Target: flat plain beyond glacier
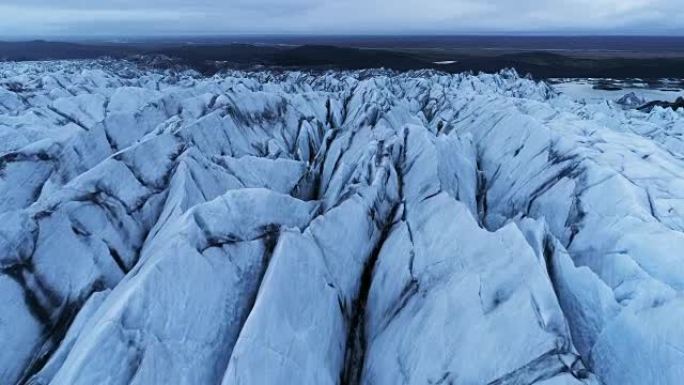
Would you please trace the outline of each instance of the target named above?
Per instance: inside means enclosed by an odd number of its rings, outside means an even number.
[[[431,68],[450,73],[469,71],[495,72],[504,68],[514,67],[522,74],[530,73],[536,78],[640,78],[645,79],[684,78],[684,37],[640,36],[424,36],[313,36],[283,35],[237,35],[227,36],[139,37],[133,37],[67,38],[56,41],[0,41],[0,60],[94,59],[102,57],[127,58],[143,55],[164,56],[208,74],[227,68],[252,68],[257,65],[290,69],[345,69],[386,68],[400,70],[413,70]]]

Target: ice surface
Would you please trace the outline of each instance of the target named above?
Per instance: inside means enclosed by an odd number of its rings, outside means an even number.
[[[580,100],[510,71],[478,75],[374,70],[351,72],[227,72],[204,78],[196,73],[145,69],[124,61],[0,63],[0,342],[0,379],[2,384],[64,385],[119,384],[469,384],[608,385],[679,384],[684,376],[684,301],[684,112],[656,108],[648,113],[624,109],[622,105],[599,97]]]

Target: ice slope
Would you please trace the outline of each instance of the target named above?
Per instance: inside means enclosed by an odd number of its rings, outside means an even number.
[[[511,71],[488,75],[449,75],[428,71],[397,73],[379,70],[351,72],[229,72],[206,78],[196,73],[150,70],[122,61],[80,61],[0,64],[0,263],[0,384],[316,384],[679,384],[684,376],[684,253],[684,112],[657,108],[646,115],[609,101],[577,101]]]

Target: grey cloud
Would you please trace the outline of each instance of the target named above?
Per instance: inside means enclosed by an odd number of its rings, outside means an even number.
[[[4,15],[0,30],[1,35],[42,34],[153,34],[216,33],[413,33],[514,32],[596,32],[609,33],[632,32],[657,33],[665,31],[684,35],[684,14],[678,0],[384,0],[194,0],[112,0],[99,2],[76,0],[4,0],[0,5],[0,13]]]

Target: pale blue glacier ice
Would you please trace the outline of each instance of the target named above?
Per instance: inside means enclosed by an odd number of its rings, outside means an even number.
[[[0,63],[0,384],[49,385],[273,385],[522,384],[553,385],[678,385],[684,372],[684,112],[656,108],[650,114],[627,109],[612,101],[577,101],[543,83],[520,77],[513,71],[475,75],[418,71],[401,73],[379,70],[351,72],[224,72],[208,78],[195,73],[145,69],[123,61]]]

